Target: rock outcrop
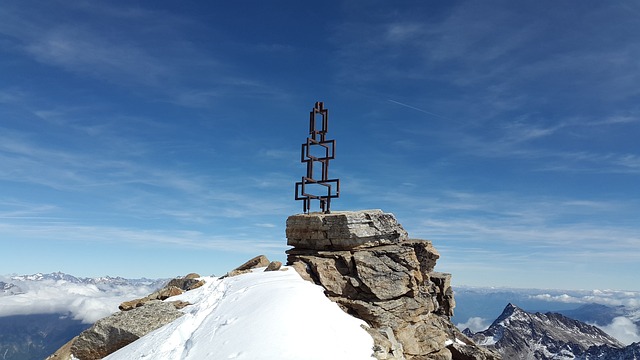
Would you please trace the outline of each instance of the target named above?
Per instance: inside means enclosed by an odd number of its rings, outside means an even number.
[[[241,265],[229,272],[223,277],[228,277],[235,276],[250,272],[254,269],[262,267],[269,267],[270,263],[269,259],[264,255],[258,255]]]
[[[498,355],[479,347],[459,331],[450,321],[455,304],[450,282],[451,275],[433,271],[439,255],[430,241],[411,239],[392,214],[383,213],[380,209],[366,211],[301,214],[290,216],[287,221],[286,233],[288,242],[294,248],[287,251],[289,265],[293,266],[303,277],[323,287],[327,296],[338,304],[347,312],[367,322],[370,326],[368,330],[374,339],[374,354],[377,359],[499,359]]]
[[[178,295],[186,291],[202,286],[204,282],[198,274],[190,274],[182,278],[173,279],[163,288],[144,298],[125,302],[119,306],[122,311],[99,320],[91,327],[70,341],[53,354],[46,360],[69,360],[73,359],[84,360],[100,359],[131,343],[148,333],[167,324],[185,314],[179,310],[191,304],[181,301],[163,301],[174,295]]]

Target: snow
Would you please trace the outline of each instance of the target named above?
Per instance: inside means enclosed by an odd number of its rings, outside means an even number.
[[[489,337],[485,337],[481,342],[478,342],[478,345],[485,346],[495,345],[496,344],[498,340],[496,337],[492,336],[487,336]]]
[[[199,288],[171,298],[166,301],[183,300],[193,304],[183,309],[185,315],[173,322],[149,334],[105,358],[111,360],[152,359],[172,360],[235,359],[290,360],[336,359],[355,360],[372,358],[373,340],[363,327],[364,322],[347,314],[324,295],[322,288],[302,279],[295,270],[285,267],[286,271],[265,272],[259,271],[228,278],[205,277],[205,285]]]
[[[454,340],[450,339],[446,340],[444,344],[444,345],[448,347],[448,346],[453,344],[456,343],[456,344],[466,346],[467,344],[459,339],[457,338],[452,339]]]

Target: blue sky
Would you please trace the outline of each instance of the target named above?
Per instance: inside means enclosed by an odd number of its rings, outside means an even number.
[[[337,139],[336,156],[329,175],[341,178],[341,197],[332,203],[332,210],[382,209],[395,214],[413,238],[431,239],[442,256],[436,269],[453,273],[455,285],[640,290],[640,190],[640,100],[640,4],[632,2],[567,1],[480,1],[422,2],[327,1],[320,5],[302,1],[235,1],[231,2],[35,1],[4,1],[0,9],[0,274],[64,271],[80,276],[164,277],[196,272],[219,275],[259,253],[284,262],[286,217],[301,212],[302,204],[293,200],[295,182],[305,173],[298,152],[307,135],[308,115],[315,101],[323,101],[330,112],[329,138]]]

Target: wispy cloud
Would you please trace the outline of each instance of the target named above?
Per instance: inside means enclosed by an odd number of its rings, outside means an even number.
[[[477,332],[485,330],[490,326],[490,320],[480,317],[471,317],[465,322],[456,324],[456,327],[461,330],[467,329],[467,328],[473,332]]]
[[[0,32],[15,41],[10,50],[23,52],[35,60],[49,66],[60,68],[71,73],[109,83],[118,87],[129,88],[143,87],[153,93],[135,92],[137,96],[148,96],[150,101],[161,101],[192,108],[206,108],[219,105],[219,101],[227,97],[278,100],[286,99],[288,95],[276,86],[244,75],[233,63],[213,53],[204,51],[186,36],[192,31],[216,31],[210,24],[202,24],[191,18],[184,18],[176,13],[144,9],[132,5],[98,4],[79,4],[56,3],[55,7],[33,6],[37,11],[25,12],[19,7],[8,6],[0,17]],[[100,24],[109,23],[110,31],[106,33]],[[51,16],[41,16],[40,11],[51,11]],[[80,17],[95,21],[79,21]],[[145,31],[140,31],[138,26],[143,26]]]
[[[0,198],[0,219],[26,219],[41,218],[53,212],[58,209],[57,205],[37,203],[31,203],[23,201],[10,199],[11,198],[6,199]]]
[[[161,84],[161,80],[169,75],[170,71],[151,56],[141,51],[139,47],[127,44],[117,43],[91,35],[91,30],[78,28],[59,28],[52,31],[46,32],[43,37],[36,40],[26,46],[26,50],[41,62],[62,67],[71,72],[81,72],[104,79],[134,79],[142,83],[157,86]]]

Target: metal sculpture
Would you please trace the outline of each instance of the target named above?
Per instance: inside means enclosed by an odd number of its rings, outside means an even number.
[[[321,209],[323,213],[330,213],[331,199],[339,197],[340,187],[340,183],[339,179],[329,179],[328,175],[329,161],[335,158],[335,140],[327,140],[326,135],[328,128],[328,110],[324,108],[323,102],[316,102],[314,107],[310,113],[310,119],[309,136],[306,142],[302,144],[301,153],[301,162],[306,163],[307,169],[306,174],[300,182],[296,182],[296,187],[295,200],[303,200],[303,209],[304,213],[308,213],[311,206],[311,200],[319,200]],[[315,177],[319,171],[320,178]]]

